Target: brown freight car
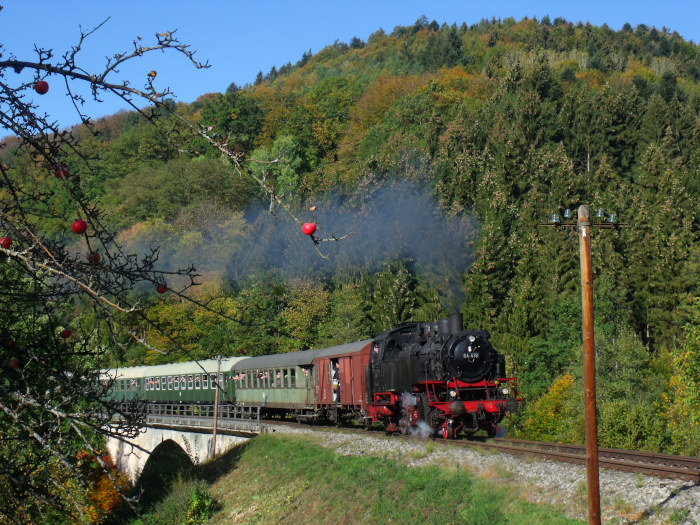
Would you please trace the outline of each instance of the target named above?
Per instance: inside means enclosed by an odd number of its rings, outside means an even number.
[[[324,413],[325,418],[339,426],[345,421],[353,419],[362,419],[366,416],[367,410],[365,375],[365,370],[369,363],[370,341],[362,341],[322,350],[314,358],[315,393],[318,410]]]

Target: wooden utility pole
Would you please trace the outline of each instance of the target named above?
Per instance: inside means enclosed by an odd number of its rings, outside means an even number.
[[[219,392],[220,394],[220,374],[221,358],[219,355],[217,363],[216,388],[215,392],[214,415],[212,439],[212,445],[211,456],[214,457],[216,452],[216,442],[218,422]]]
[[[590,228],[589,211],[587,206],[581,205],[578,211],[578,226],[579,232],[582,296],[582,321],[584,356],[585,424],[585,434],[587,454],[587,476],[589,524],[594,525],[601,525],[600,506],[598,457],[596,411],[595,368],[594,330],[593,309],[593,284],[590,239]]]

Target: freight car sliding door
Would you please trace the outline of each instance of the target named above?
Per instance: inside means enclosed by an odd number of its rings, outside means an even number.
[[[365,368],[369,361],[369,345],[366,345],[361,351],[340,359],[341,378],[341,397],[343,405],[350,405],[364,408],[364,404],[365,386],[363,381]]]
[[[353,377],[352,356],[339,359],[339,370],[340,396],[339,401],[344,405],[349,405],[353,404],[354,394],[352,386],[353,384]]]

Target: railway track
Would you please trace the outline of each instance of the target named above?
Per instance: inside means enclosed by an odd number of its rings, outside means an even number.
[[[700,484],[700,458],[605,448],[598,448],[598,462],[600,468],[630,472],[636,472],[657,477],[685,480]],[[581,445],[531,441],[513,439],[469,440],[451,440],[447,441],[437,437],[426,438],[445,445],[490,450],[504,453],[527,456],[580,465],[585,465],[587,460],[585,446]],[[301,425],[297,423],[267,420],[261,423],[278,424],[308,428],[310,425]],[[414,440],[426,440],[417,436],[403,436],[399,434],[398,437]],[[343,431],[355,431],[365,434],[365,430],[346,428]]]
[[[692,457],[605,448],[598,448],[598,462],[600,468],[630,472],[636,472],[657,477],[687,480],[700,485],[700,458]],[[510,439],[494,439],[486,441],[455,441],[450,443],[456,445],[490,450],[517,455],[524,455],[585,466],[587,460],[585,446],[581,445],[552,443]]]

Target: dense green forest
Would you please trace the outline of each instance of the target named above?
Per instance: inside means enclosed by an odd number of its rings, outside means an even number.
[[[100,203],[128,254],[161,245],[160,263],[173,268],[195,264],[203,284],[190,292],[211,310],[142,289],[133,291],[160,328],[144,328],[150,346],[127,344],[113,354],[111,365],[151,364],[208,357],[285,352],[367,338],[395,324],[410,320],[433,320],[459,309],[470,327],[487,329],[516,376],[527,404],[510,426],[513,434],[536,439],[582,441],[581,303],[577,238],[571,230],[539,227],[553,214],[585,204],[609,217],[614,212],[623,227],[592,231],[600,445],[700,454],[700,253],[697,204],[700,200],[700,47],[667,30],[627,25],[620,30],[546,18],[489,20],[473,25],[441,25],[421,18],[412,26],[376,31],[366,41],[336,42],[317,53],[258,75],[254,84],[203,95],[194,104],[172,104],[178,114],[206,128],[250,166],[300,218],[317,222],[322,232],[352,236],[320,246],[322,258],[290,219],[253,181],[235,175],[218,150],[190,133],[175,116],[163,115],[154,123],[136,113],[119,113],[96,122],[97,136],[84,127],[74,128],[95,169],[80,179],[81,192]],[[12,138],[0,159],[18,170],[43,172],[31,159],[12,156]],[[69,210],[71,203],[56,193],[55,208]],[[63,235],[64,222],[55,222],[53,234]],[[53,177],[44,176],[46,185],[61,183]]]

